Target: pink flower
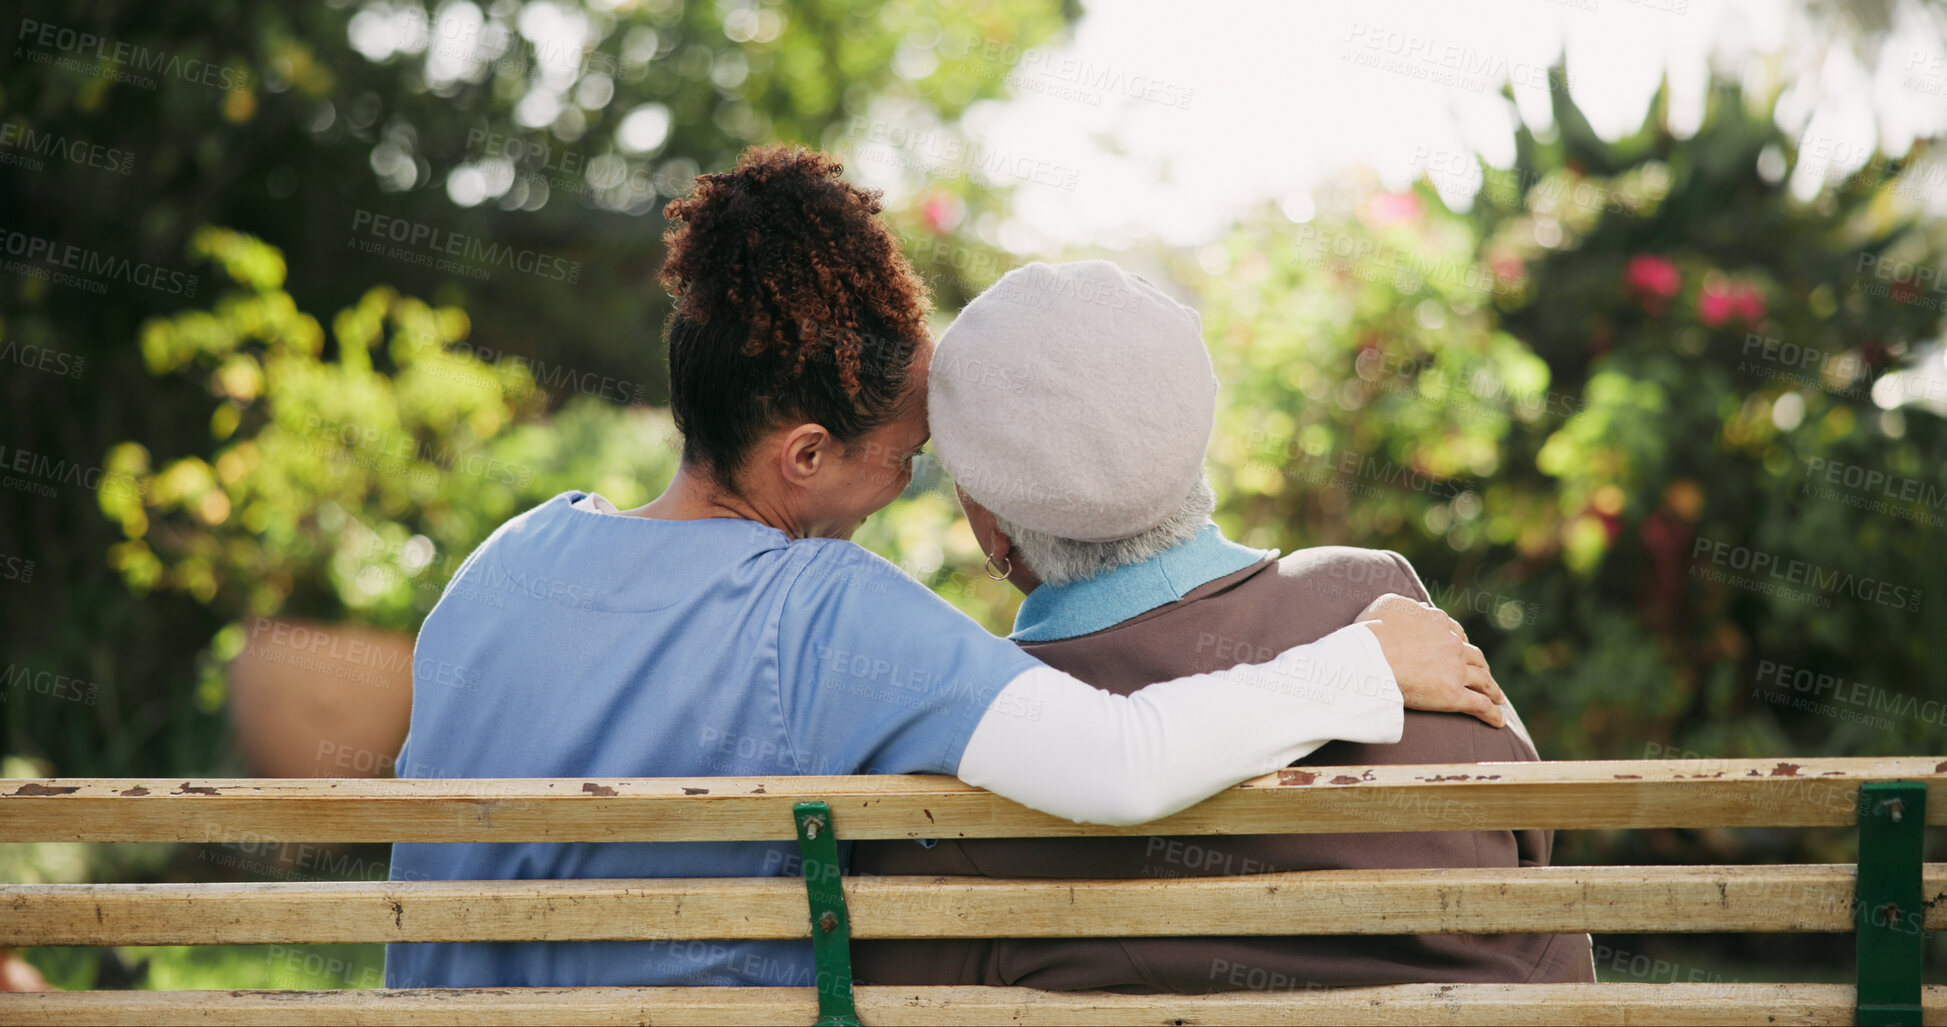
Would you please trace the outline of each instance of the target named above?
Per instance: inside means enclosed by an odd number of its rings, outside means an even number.
[[[1625,276],[1627,284],[1637,291],[1666,300],[1676,295],[1681,290],[1681,274],[1674,264],[1662,258],[1648,255],[1639,255],[1630,259]]]
[[[964,214],[964,209],[957,197],[944,193],[933,193],[922,202],[920,212],[923,219],[929,230],[938,235],[944,234],[959,224]]]
[[[1705,284],[1699,302],[1699,317],[1707,327],[1716,327],[1734,318],[1747,323],[1755,323],[1763,318],[1767,309],[1762,293],[1749,283],[1710,281]]]
[[[1700,297],[1698,309],[1700,318],[1706,326],[1715,327],[1728,320],[1734,311],[1735,301],[1731,289],[1712,283],[1705,286]]]
[[[1398,222],[1419,219],[1423,209],[1419,196],[1410,192],[1397,193],[1381,193],[1368,197],[1361,209],[1360,218],[1368,226],[1379,228],[1388,226]]]

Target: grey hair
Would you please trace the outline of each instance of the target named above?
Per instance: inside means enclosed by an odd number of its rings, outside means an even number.
[[[1010,539],[1020,557],[1043,583],[1056,586],[1087,580],[1123,566],[1148,560],[1193,538],[1207,524],[1216,504],[1215,492],[1200,474],[1193,488],[1178,509],[1163,522],[1132,537],[1106,542],[1093,542],[1069,539],[1019,526],[996,513],[997,526]]]

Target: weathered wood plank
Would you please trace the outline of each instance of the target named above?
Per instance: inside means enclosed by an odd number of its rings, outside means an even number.
[[[1802,866],[1562,867],[1539,869],[1347,870],[1195,878],[1076,881],[903,877],[848,877],[845,887],[856,938],[1100,937],[1185,935],[1594,932],[1844,932],[1853,930],[1854,869],[1851,865]],[[809,937],[803,885],[796,877],[482,882],[345,882],[302,884],[22,885],[0,887],[0,946],[160,944],[311,944],[364,942],[638,940]],[[1947,896],[1947,864],[1926,865],[1927,895]],[[1947,928],[1947,901],[1928,908],[1927,927]]]
[[[1197,996],[1138,996],[980,987],[862,987],[857,996],[862,1021],[873,1025],[933,1025],[977,1023],[1108,1025],[1461,1024],[1844,1024],[1853,1022],[1854,989],[1846,984],[1413,985],[1306,992],[1247,992]],[[23,1025],[124,1024],[424,1024],[435,1025],[538,1024],[803,1025],[817,1019],[811,989],[747,988],[588,988],[299,992],[96,992],[0,994],[0,1022]],[[1947,1024],[1947,987],[1927,986],[1923,994],[1924,1024]]]
[[[1857,788],[1866,781],[1911,780],[1947,785],[1947,757],[1845,759],[1555,762],[1288,769],[1238,786],[1171,817],[1138,826],[1082,825],[1033,811],[945,776],[640,779],[205,780],[0,780],[0,841],[318,842],[715,841],[792,839],[791,803],[811,797],[831,802],[839,834],[847,839],[1347,832],[1521,828],[1753,827],[1838,826],[1853,823]],[[1947,803],[1929,803],[1929,823],[1947,824]]]

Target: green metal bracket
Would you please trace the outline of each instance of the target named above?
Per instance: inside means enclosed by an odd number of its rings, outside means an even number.
[[[1861,1025],[1919,1025],[1925,933],[1922,876],[1923,836],[1926,819],[1926,784],[1907,782],[1873,782],[1861,786],[1858,815],[1859,845],[1856,891],[1857,943],[1857,1023]]]
[[[854,1001],[849,916],[842,887],[842,868],[839,860],[831,811],[825,802],[798,802],[793,807],[804,879],[808,895],[819,1010],[818,1027],[860,1027]]]

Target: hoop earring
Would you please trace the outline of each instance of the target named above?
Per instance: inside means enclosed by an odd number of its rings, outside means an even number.
[[[1007,580],[1011,572],[1011,558],[1003,557],[1006,562],[1005,566],[996,569],[993,555],[988,555],[986,562],[986,574],[990,579],[998,581]]]

